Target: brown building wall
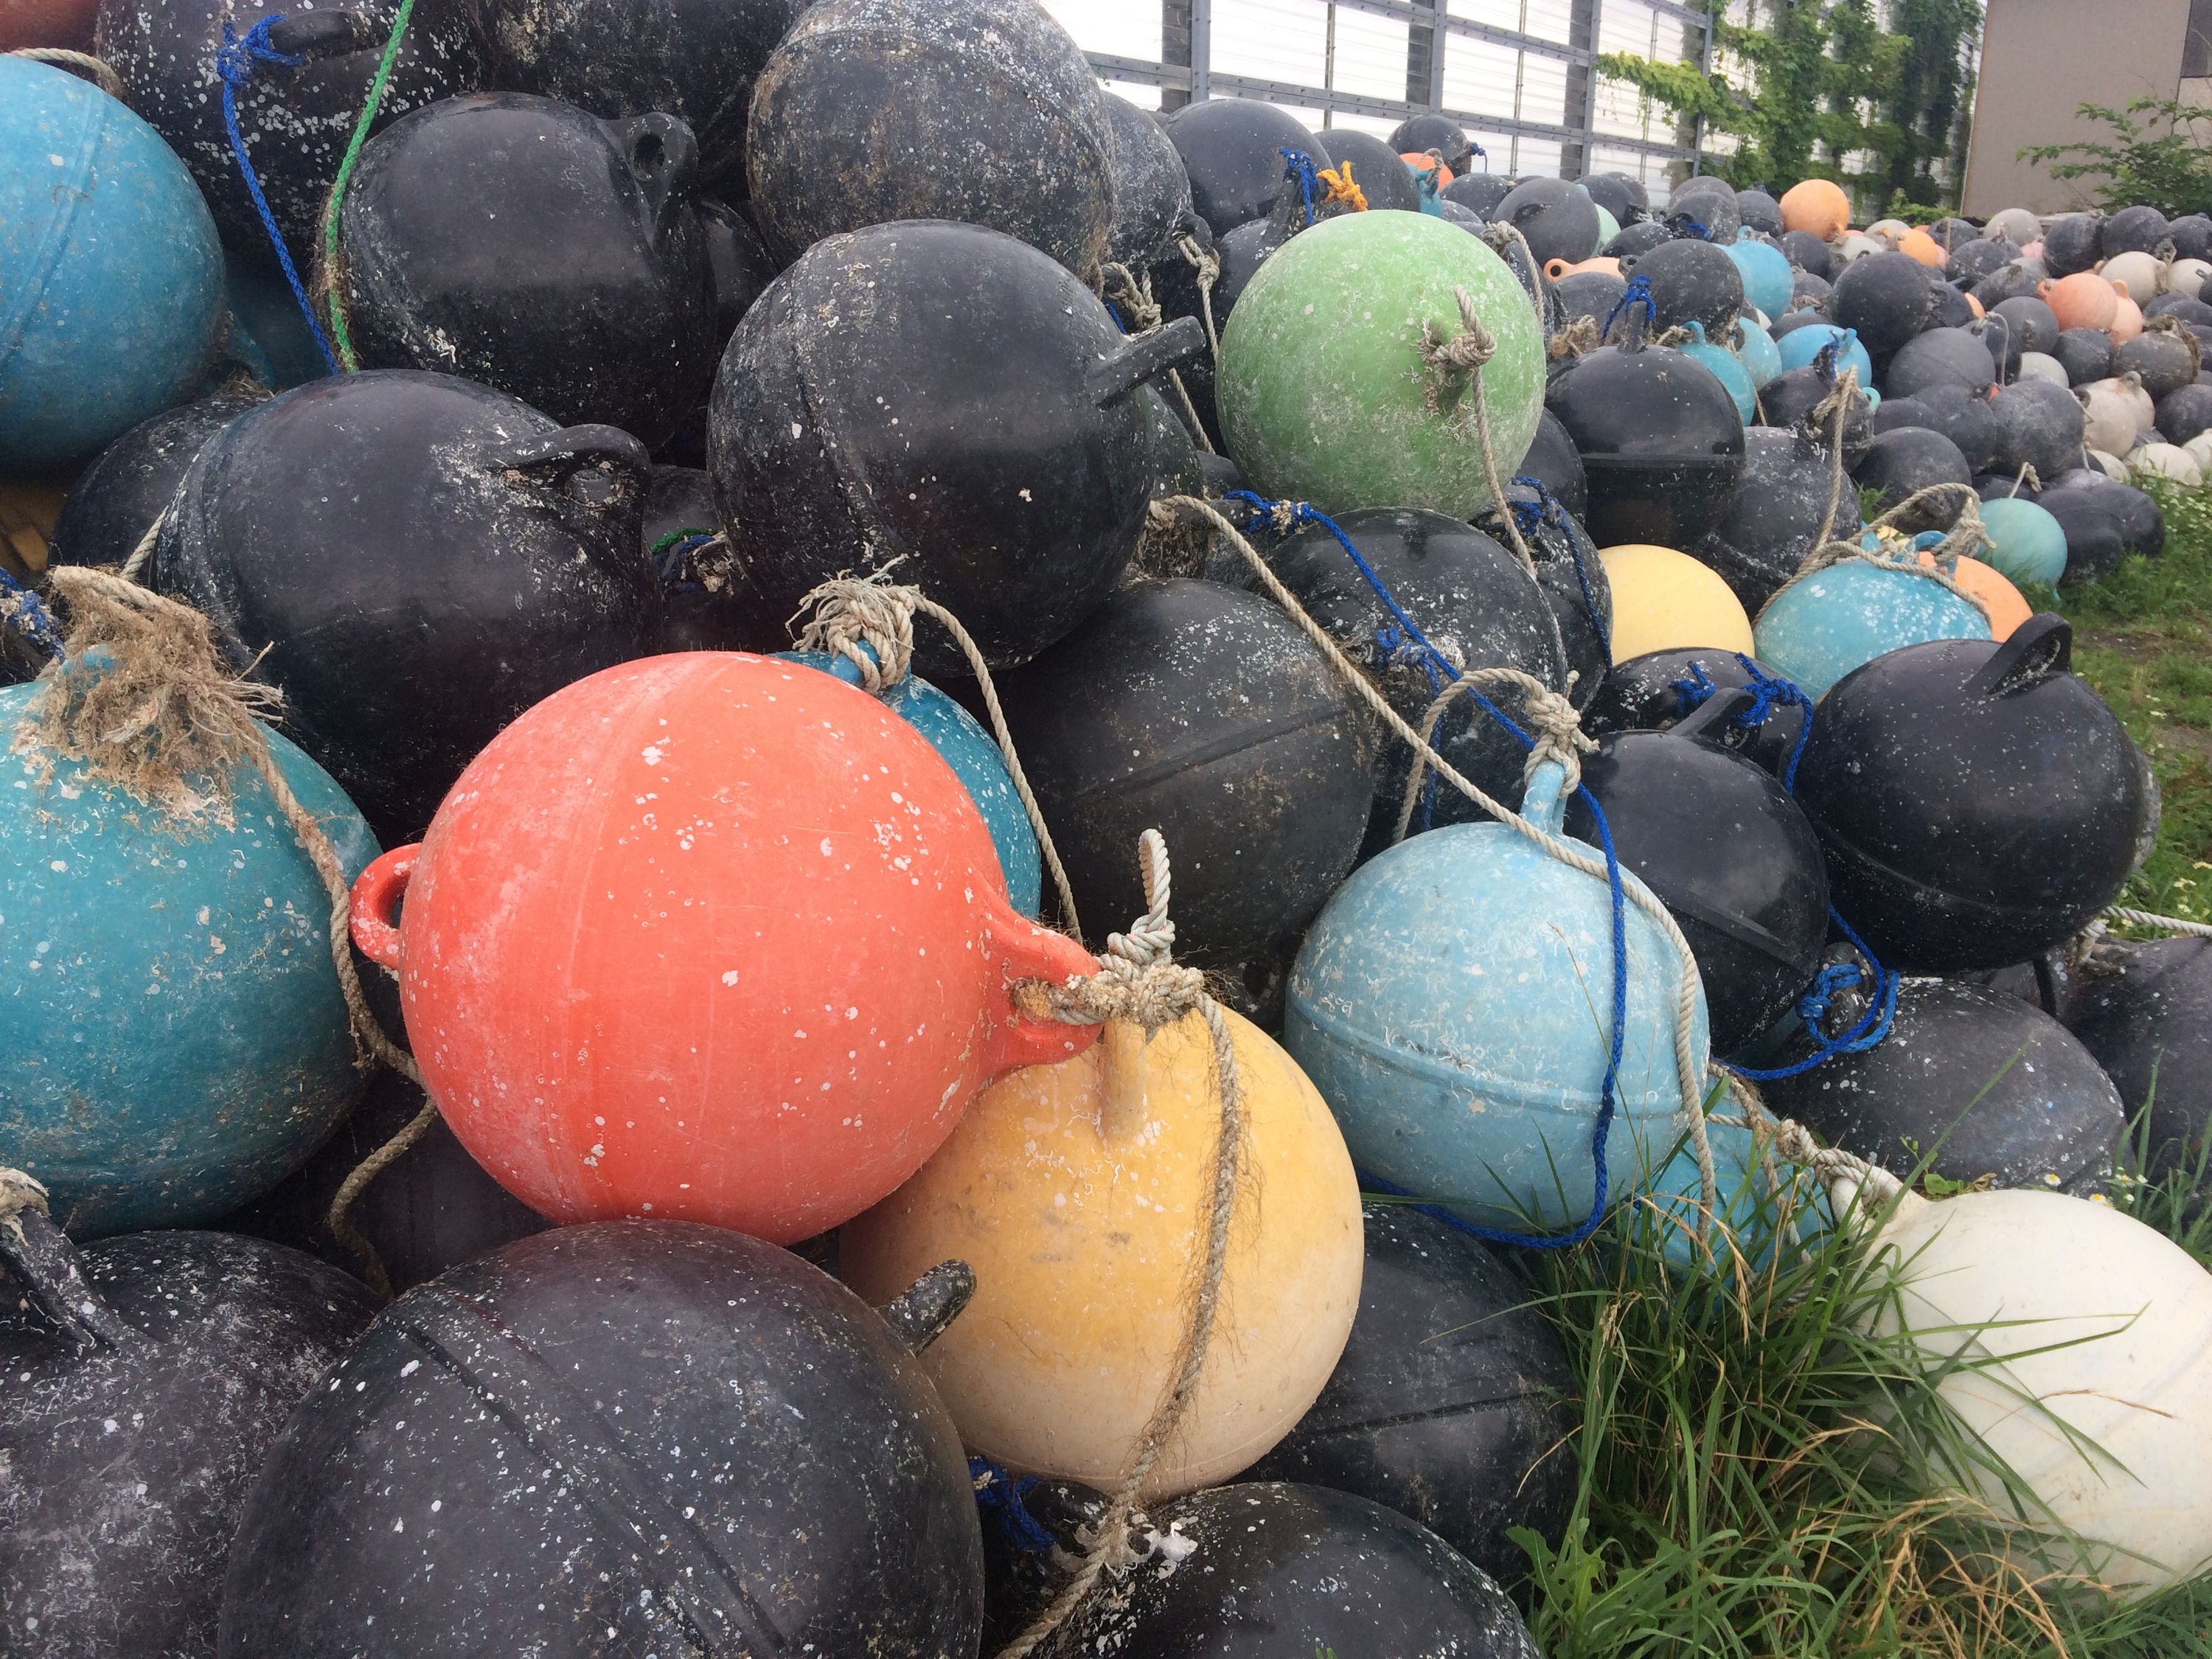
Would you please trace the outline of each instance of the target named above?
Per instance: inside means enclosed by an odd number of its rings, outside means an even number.
[[[2023,146],[2105,137],[2109,131],[2081,121],[2075,111],[2084,102],[2121,107],[2133,96],[2174,97],[2179,86],[2192,0],[1988,0],[1975,110],[1963,196],[1963,211],[1979,218],[2014,205],[2048,214],[2087,204],[2087,181],[2055,181],[2045,170],[2016,158]]]

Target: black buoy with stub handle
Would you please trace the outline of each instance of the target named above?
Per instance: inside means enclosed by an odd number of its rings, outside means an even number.
[[[19,1170],[0,1169],[0,1647],[13,1659],[85,1659],[213,1653],[226,1553],[248,1488],[294,1406],[372,1316],[372,1297],[345,1273],[281,1246],[213,1232],[151,1231],[75,1246],[48,1216],[44,1187]]]
[[[444,1274],[390,1305],[286,1426],[249,1498],[230,1557],[220,1638],[222,1659],[338,1659],[373,1653],[859,1654],[922,1659],[975,1651],[981,1626],[982,1560],[972,1491],[957,1435],[915,1357],[963,1308],[975,1282],[963,1263],[942,1263],[880,1316],[819,1270],[772,1244],[702,1224],[630,1219],[556,1229]]]

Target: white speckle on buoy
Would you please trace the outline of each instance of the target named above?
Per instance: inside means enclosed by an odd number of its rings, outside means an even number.
[[[724,972],[720,976],[721,981],[726,987],[733,987],[738,984],[739,978],[738,969],[732,969]]]
[[[198,910],[197,920],[198,925],[204,927],[210,923],[211,917],[210,908],[204,905]]]
[[[112,1433],[118,1431],[119,1425],[116,1419],[112,1418],[103,1419],[102,1430],[104,1433]]]
[[[656,766],[660,763],[664,751],[659,744],[654,744],[647,746],[641,752],[641,757],[648,766]]]
[[[794,440],[799,438],[803,433],[803,427],[800,422],[793,422],[791,428],[792,435]]]
[[[848,1007],[845,1012],[845,1018],[849,1020],[856,1019],[859,1013],[859,1008],[855,1006]]]
[[[400,1370],[399,1376],[404,1378],[411,1375],[420,1368],[421,1363],[419,1359],[410,1359]]]
[[[68,867],[65,860],[56,859],[50,861],[50,869],[56,872],[65,872]]]
[[[821,854],[826,857],[833,855],[833,848],[831,840],[825,836],[821,841],[819,844]]]
[[[404,1533],[404,1517],[395,1520],[392,1530],[396,1533]]]
[[[442,1510],[442,1499],[433,1499],[430,1507],[432,1513],[436,1513]]]

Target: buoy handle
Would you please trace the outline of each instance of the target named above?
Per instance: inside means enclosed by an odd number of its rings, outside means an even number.
[[[1006,968],[1008,988],[1027,979],[1060,987],[1071,978],[1086,977],[1098,971],[1099,961],[1075,940],[1018,916],[1010,908],[993,925],[994,936]],[[1091,1046],[1098,1039],[1099,1027],[1065,1024],[1050,1018],[1033,1018],[1021,1013],[1017,1004],[1012,1019],[999,1027],[999,1051],[992,1070],[994,1076],[1021,1066],[1058,1063]]]
[[[2054,612],[2039,612],[2018,625],[1997,649],[1967,681],[1965,689],[1970,696],[2001,696],[2070,670],[2071,627],[2066,618]]]
[[[420,848],[417,842],[388,851],[369,864],[352,885],[349,907],[349,929],[355,945],[373,962],[397,974],[401,962],[401,933],[392,919],[406,890]]]

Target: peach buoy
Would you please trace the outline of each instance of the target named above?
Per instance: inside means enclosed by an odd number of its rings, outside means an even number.
[[[1844,191],[1832,181],[1809,178],[1791,187],[1779,200],[1784,230],[1808,232],[1829,241],[1840,235],[1849,225],[1850,203]]]
[[[406,1026],[429,1091],[465,1147],[517,1198],[561,1223],[639,1214],[709,1223],[785,1243],[833,1227],[893,1191],[939,1146],[975,1093],[1010,1068],[1069,1055],[1094,1041],[1092,1029],[1024,1018],[1011,989],[1024,979],[1060,982],[1095,965],[1078,944],[1025,921],[1011,908],[990,834],[958,776],[919,731],[868,693],[801,665],[734,653],[698,653],[629,662],[577,682],[531,708],[489,745],[453,787],[422,842],[372,863],[353,889],[352,933],[366,955],[398,973]]]
[[[2094,271],[2082,271],[2054,280],[2046,280],[2039,285],[2041,296],[2057,319],[2061,330],[2081,328],[2109,329],[2117,312],[2120,289],[2112,283]]]
[[[962,1259],[975,1272],[975,1300],[923,1359],[969,1448],[1015,1469],[1117,1489],[1178,1366],[1206,1248],[1207,1201],[1224,1121],[1213,1040],[1203,1013],[1192,1012],[1147,1035],[1128,1020],[1109,1019],[1103,1042],[1065,1062],[1014,1072],[978,1097],[941,1149],[913,1179],[842,1232],[841,1273],[864,1297],[897,1282],[910,1261]],[[1343,1139],[1328,1107],[1292,1059],[1254,1025],[1222,1009],[1234,1058],[1241,1116],[1240,1161],[1209,1345],[1186,1412],[1142,1483],[1145,1496],[1169,1495],[1226,1480],[1269,1451],[1316,1400],[1342,1352],[1358,1304],[1364,1245],[1357,1182]]]
[[[1662,650],[1701,648],[1752,654],[1753,628],[1741,602],[1717,573],[1688,555],[1662,546],[1630,544],[1601,549],[1600,556],[1613,593],[1613,657],[1615,662]]]

